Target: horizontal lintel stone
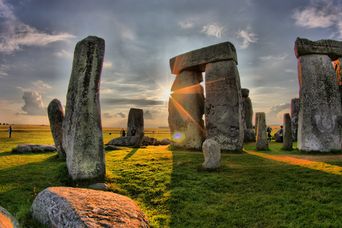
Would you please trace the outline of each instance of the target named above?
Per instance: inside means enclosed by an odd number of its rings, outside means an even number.
[[[304,55],[317,54],[328,55],[332,60],[336,60],[337,58],[342,57],[342,41],[330,40],[324,40],[312,41],[304,38],[300,38],[298,37],[295,42],[295,46],[294,48],[295,54],[297,58]]]
[[[229,42],[224,42],[217,44],[213,45],[199,49],[188,52],[174,57],[170,59],[170,66],[172,74],[178,74],[184,70],[205,71],[205,65],[208,63],[221,61],[234,60],[238,65],[236,50],[233,44]]]

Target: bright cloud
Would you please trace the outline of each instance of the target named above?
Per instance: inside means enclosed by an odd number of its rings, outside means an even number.
[[[73,57],[73,53],[63,49],[55,53],[54,54],[54,55],[60,58],[72,59],[71,58]]]
[[[22,107],[22,111],[23,111],[28,115],[46,115],[46,112],[44,108],[43,100],[41,94],[35,91],[27,91],[23,93],[24,106]]]
[[[194,27],[194,22],[191,20],[187,20],[183,21],[181,21],[177,24],[183,29],[189,29]]]
[[[103,63],[103,67],[104,69],[108,69],[112,68],[113,65],[112,62],[108,61],[104,61]]]
[[[242,41],[242,44],[239,46],[243,49],[247,48],[252,43],[256,43],[258,39],[256,34],[252,32],[249,31],[249,28],[245,30],[241,30],[236,34],[238,38]]]
[[[222,35],[224,30],[224,27],[219,25],[215,23],[214,24],[210,24],[204,25],[201,31],[203,33],[207,34],[209,36],[213,36],[219,38],[221,38]]]
[[[323,1],[312,1],[310,5],[306,7],[300,9],[296,9],[291,17],[295,20],[295,24],[298,26],[311,29],[316,28],[325,28],[334,27],[336,28],[340,38],[342,38],[342,21],[341,23],[342,17],[342,4],[336,4],[331,0],[325,0]]]
[[[279,55],[272,55],[258,57],[263,61],[284,61],[288,56],[288,54],[283,54]]]
[[[6,4],[5,4],[4,0],[0,0],[0,16],[1,20],[0,25],[0,52],[4,53],[9,54],[21,49],[24,46],[45,46],[51,43],[59,41],[65,41],[70,39],[74,37],[74,36],[68,33],[51,34],[40,31],[35,28],[20,21],[14,14],[11,8]]]

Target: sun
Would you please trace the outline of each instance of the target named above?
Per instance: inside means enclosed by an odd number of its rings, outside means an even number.
[[[165,101],[168,101],[171,93],[170,88],[162,88],[160,89],[161,91],[161,99]]]

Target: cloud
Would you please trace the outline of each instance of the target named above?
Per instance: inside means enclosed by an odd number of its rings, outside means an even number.
[[[54,54],[54,55],[60,58],[72,59],[71,58],[73,57],[73,53],[63,49],[55,53]]]
[[[250,29],[248,28],[245,30],[241,30],[236,34],[239,40],[240,39],[242,42],[243,43],[239,46],[243,49],[247,48],[252,43],[256,43],[258,39],[256,34],[252,32],[248,31]]]
[[[4,0],[0,0],[0,16],[1,20],[0,25],[0,52],[7,54],[10,54],[20,49],[24,46],[45,46],[51,43],[61,41],[65,41],[75,37],[68,33],[51,34],[37,30],[37,29],[20,21],[14,14],[11,8],[6,4],[5,4]]]
[[[8,71],[10,67],[9,66],[9,65],[4,64],[0,64],[0,78],[4,78],[4,77],[8,76]]]
[[[213,36],[217,38],[221,38],[221,37],[223,33],[224,27],[222,26],[217,25],[219,24],[214,23],[212,24],[210,24],[204,25],[201,31],[203,33],[207,34],[209,36]]]
[[[41,80],[38,80],[31,83],[31,86],[25,88],[25,87],[18,86],[17,89],[21,90],[23,92],[31,91],[35,91],[39,93],[45,93],[52,88],[52,86],[45,82]]]
[[[284,61],[288,56],[288,54],[283,54],[279,55],[272,55],[258,57],[263,61]]]
[[[44,106],[41,94],[35,91],[27,91],[23,93],[24,106],[22,107],[22,111],[23,111],[28,115],[45,115],[46,113],[46,109],[45,111]]]
[[[150,110],[146,110],[145,112],[144,110],[144,119],[153,119],[153,118],[152,114]]]
[[[108,69],[112,68],[113,65],[112,62],[108,61],[104,61],[103,63],[103,67],[104,69]]]
[[[163,105],[164,103],[164,101],[158,100],[140,99],[135,99],[117,98],[103,98],[102,100],[105,104],[112,105],[129,105],[146,106],[150,106]]]
[[[340,38],[342,38],[342,21],[341,23],[342,17],[342,5],[337,3],[331,0],[326,0],[322,1],[311,1],[310,5],[300,9],[295,9],[293,13],[292,18],[294,19],[297,26],[311,29],[318,28],[324,28],[335,27],[339,34]]]
[[[182,21],[178,22],[178,25],[183,29],[189,29],[194,27],[194,22],[191,20],[184,20],[186,21]]]
[[[267,118],[269,123],[275,123],[280,122],[281,124],[283,120],[281,114],[288,112],[289,112],[290,104],[291,103],[285,103],[281,104],[275,105],[271,107],[269,112],[266,114],[266,118]]]
[[[124,113],[120,112],[118,114],[117,112],[114,116],[118,118],[126,118],[126,115]]]

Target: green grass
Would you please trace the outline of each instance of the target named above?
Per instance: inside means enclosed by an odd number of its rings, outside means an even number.
[[[244,153],[238,154],[222,153],[222,166],[218,171],[208,172],[199,169],[204,158],[201,152],[171,151],[164,146],[137,149],[126,148],[116,151],[107,152],[106,156],[107,174],[106,180],[112,191],[126,195],[136,200],[154,227],[306,227],[342,227],[342,176],[325,173],[262,158]],[[35,131],[15,132],[13,139],[6,139],[6,132],[0,132],[0,205],[9,210],[19,221],[24,227],[38,227],[30,217],[29,208],[34,198],[38,192],[49,186],[65,185],[69,183],[64,162],[57,160],[54,153],[41,154],[13,155],[7,151],[19,143],[52,143],[51,135],[48,130],[39,129]],[[301,154],[297,151],[281,151],[281,144],[272,143],[267,153],[275,154]],[[108,140],[116,134],[110,130],[104,132],[104,137]],[[167,132],[156,133],[158,138],[166,138]],[[328,163],[342,166],[342,160],[335,160]],[[255,148],[253,144],[247,144],[246,148],[251,149]]]

